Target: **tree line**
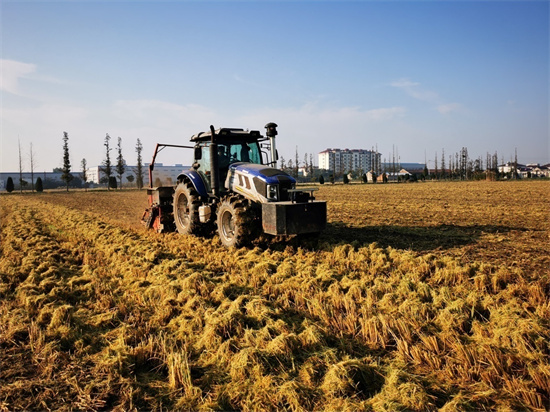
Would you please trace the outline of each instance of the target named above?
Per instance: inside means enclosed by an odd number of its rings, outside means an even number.
[[[498,152],[486,153],[485,157],[470,158],[467,147],[462,147],[460,151],[446,155],[445,149],[441,149],[441,155],[435,152],[434,167],[429,169],[426,161],[422,172],[416,171],[407,175],[400,176],[401,164],[399,154],[394,145],[390,163],[384,159],[383,166],[379,171],[367,171],[360,169],[342,169],[338,174],[331,170],[321,170],[313,166],[313,155],[306,153],[301,163],[297,146],[294,159],[285,160],[282,156],[280,160],[280,168],[298,180],[304,182],[317,182],[324,184],[327,180],[332,183],[336,181],[341,181],[345,184],[353,180],[358,180],[364,183],[373,182],[380,182],[385,183],[389,181],[408,182],[431,180],[488,180],[515,179],[519,178],[519,169],[516,149],[511,171],[506,173],[499,171]],[[301,168],[305,174],[298,174]],[[502,165],[505,159],[500,159]]]
[[[435,153],[434,166],[434,170],[428,171],[426,166],[423,174],[426,179],[439,180],[498,180],[504,178],[519,178],[517,154],[516,148],[514,160],[512,163],[512,171],[508,173],[504,173],[499,170],[498,155],[496,151],[492,154],[487,152],[484,160],[481,155],[474,159],[469,157],[468,151],[467,147],[462,147],[461,151],[450,154],[446,158],[444,149],[443,148],[438,162],[438,153]],[[501,159],[501,163],[504,164],[504,159]]]
[[[141,155],[143,147],[138,137],[135,148],[137,155],[137,164],[135,169],[125,176],[127,169],[126,162],[122,153],[122,138],[118,136],[117,145],[117,155],[114,163],[111,159],[111,136],[107,133],[104,140],[105,152],[105,158],[99,168],[100,174],[100,178],[99,183],[106,184],[109,190],[118,188],[122,189],[123,176],[130,183],[135,182],[137,188],[142,189],[144,185],[143,181],[144,169]],[[88,167],[87,160],[83,158],[80,164],[81,168],[79,173],[73,173],[70,157],[69,148],[69,134],[63,131],[62,144],[63,157],[62,167],[58,168],[54,168],[53,172],[61,173],[61,179],[65,184],[66,190],[69,191],[69,188],[76,180],[78,184],[73,186],[88,188]],[[35,184],[34,178],[36,163],[36,156],[31,142],[30,146],[29,159],[31,178],[31,191],[41,192],[46,188],[58,187],[51,181],[38,177]],[[30,185],[23,178],[23,164],[20,141],[18,142],[19,166],[19,189],[22,193],[24,187]],[[9,193],[15,190],[15,185],[11,176],[7,178],[6,189]]]
[[[105,153],[105,157],[99,169],[104,176],[100,178],[99,182],[107,185],[109,189],[117,189],[117,176],[120,189],[122,189],[123,178],[126,171],[126,163],[122,153],[122,138],[118,136],[117,143],[117,152],[116,161],[112,163],[110,153],[112,149],[110,142],[111,138],[108,132],[104,140]],[[127,181],[131,183],[136,182],[136,187],[139,189],[143,188],[143,178],[144,172],[141,154],[143,147],[139,138],[138,138],[136,143],[135,150],[137,154],[137,162],[136,169],[126,176]]]

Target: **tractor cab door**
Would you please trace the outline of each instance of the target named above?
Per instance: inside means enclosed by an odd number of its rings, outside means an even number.
[[[195,169],[201,177],[204,183],[206,188],[209,193],[212,191],[211,186],[210,173],[211,175],[210,149],[208,143],[203,143],[196,146],[195,149],[195,162],[194,167]]]

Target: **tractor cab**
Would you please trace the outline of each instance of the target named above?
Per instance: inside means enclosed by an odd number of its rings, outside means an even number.
[[[211,183],[212,165],[216,163],[220,190],[225,193],[225,188],[224,183],[227,177],[230,165],[237,163],[243,163],[264,164],[264,158],[267,153],[262,153],[259,140],[263,137],[258,131],[246,131],[242,129],[236,129],[225,128],[214,131],[214,140],[212,132],[204,132],[192,136],[191,141],[195,143],[194,159],[193,168],[201,177],[204,182],[208,192],[212,192]],[[217,159],[212,159],[213,153]]]

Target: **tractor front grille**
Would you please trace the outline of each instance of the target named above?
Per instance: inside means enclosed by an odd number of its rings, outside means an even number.
[[[279,189],[280,201],[287,201],[291,200],[288,191],[290,189],[292,189],[293,182],[289,177],[285,176],[277,176],[279,183]]]

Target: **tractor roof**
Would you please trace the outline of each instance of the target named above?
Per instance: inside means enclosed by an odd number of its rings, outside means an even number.
[[[262,136],[259,131],[251,130],[253,131],[245,131],[244,129],[230,128],[222,128],[215,130],[215,140],[221,142],[225,140],[229,141],[233,141],[254,142],[262,139]],[[212,136],[210,131],[206,132],[203,132],[193,135],[190,140],[193,142],[211,141]]]

